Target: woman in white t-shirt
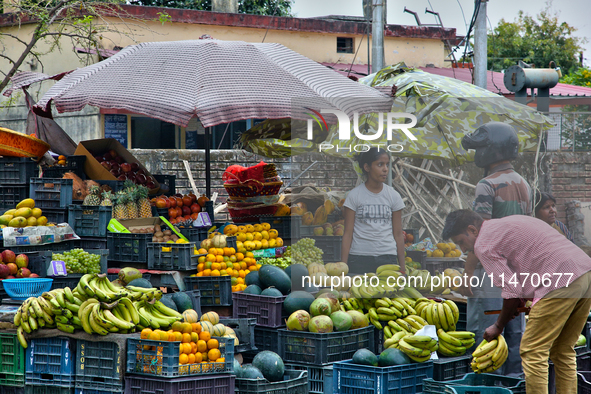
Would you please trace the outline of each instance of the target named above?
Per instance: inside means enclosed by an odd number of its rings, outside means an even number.
[[[389,156],[386,151],[373,148],[357,156],[357,160],[364,174],[366,181],[349,192],[344,205],[344,212],[345,228],[342,243],[342,257],[344,262],[348,264],[350,273],[359,274],[374,272],[378,266],[385,264],[399,264],[401,272],[405,274],[405,259],[404,239],[401,221],[401,212],[404,206],[401,196],[392,187],[385,184],[389,169]]]

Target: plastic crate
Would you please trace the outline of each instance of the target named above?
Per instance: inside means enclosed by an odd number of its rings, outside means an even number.
[[[160,185],[160,191],[156,194],[163,194],[169,196],[175,195],[176,191],[175,183],[176,181],[176,176],[174,175],[152,174],[152,175]],[[163,189],[167,189],[169,190],[163,193]]]
[[[69,240],[67,241],[37,245],[26,245],[15,247],[9,247],[15,254],[26,253],[49,251],[57,252],[70,250],[79,246],[78,245],[77,240]]]
[[[471,372],[470,364],[472,359],[472,355],[463,355],[465,356],[453,357],[443,357],[439,356],[439,359],[433,361],[433,380],[438,381],[444,381],[462,378],[466,374]]]
[[[40,338],[31,340],[26,351],[25,380],[27,385],[45,385],[63,387],[69,388],[74,386],[75,380],[75,358],[76,350],[75,339],[62,337],[54,338]]]
[[[490,387],[495,386],[507,388],[514,394],[520,393],[525,394],[526,392],[525,380],[500,375],[488,374],[484,374],[468,373],[461,379],[440,382],[432,379],[425,379],[423,382],[423,394],[438,394],[442,393],[445,386],[455,387],[456,386],[483,386]]]
[[[73,189],[73,179],[53,178],[30,178],[30,190],[29,194],[31,198],[35,200],[35,206],[41,208],[66,208],[72,203]]]
[[[578,394],[591,394],[591,372],[587,371],[578,371],[577,376],[578,374]]]
[[[377,367],[353,364],[351,360],[333,363],[333,391],[342,394],[389,394],[420,393],[423,389],[423,379],[432,377],[433,371],[433,364],[431,361],[387,367]]]
[[[251,319],[220,318],[220,323],[234,330],[239,341],[239,345],[234,347],[234,353],[240,353],[257,349],[255,345],[255,333],[256,319],[251,318]]]
[[[207,239],[209,227],[187,227],[185,228],[180,228],[180,233],[187,238],[189,242],[194,242],[198,244],[203,240]]]
[[[427,253],[424,251],[406,251],[406,256],[411,258],[412,260],[421,264],[421,268],[419,269],[426,269],[426,259]]]
[[[108,260],[122,262],[130,262],[147,263],[147,245],[152,239],[152,234],[113,233],[111,232],[107,232],[107,249],[110,251]]]
[[[278,232],[280,238],[285,239],[292,239],[292,216],[282,216],[280,217],[270,216],[268,217],[259,217],[259,223],[269,223],[272,229],[276,229]]]
[[[0,386],[23,386],[25,382],[25,357],[24,348],[21,346],[15,333],[4,333],[0,332]]]
[[[499,387],[481,387],[477,386],[473,387],[447,387],[447,385],[442,393],[449,394],[511,394],[511,391],[507,389]]]
[[[267,350],[272,351],[279,354],[279,349],[278,345],[279,339],[279,333],[277,328],[273,328],[265,327],[257,325],[254,330],[254,343],[258,351],[263,351]]]
[[[107,273],[109,251],[106,249],[92,249],[84,248],[84,250],[90,254],[100,255],[100,267],[101,273]],[[40,269],[46,273],[50,265],[53,258],[53,253],[60,253],[60,251],[39,251],[38,255],[42,262],[40,264]],[[67,277],[74,278],[80,278],[84,274],[71,274]],[[63,277],[53,277],[54,281]],[[70,249],[73,249],[79,246],[77,246]]]
[[[284,318],[288,317],[284,314],[283,307],[283,303],[286,297],[285,296],[277,297],[273,297],[260,295],[248,294],[241,292],[232,292],[233,308],[233,318],[255,318],[258,326],[271,327],[283,327],[285,324]]]
[[[28,184],[29,180],[37,175],[37,163],[30,158],[2,157],[0,160],[0,185]]]
[[[68,223],[68,208],[42,208],[42,213],[47,219],[49,223],[58,223],[56,224],[64,223]]]
[[[303,363],[317,365],[322,365],[339,361],[351,359],[356,351],[360,349],[368,349],[375,353],[374,342],[374,328],[371,324],[370,326],[349,331],[326,333],[318,333],[295,331],[291,331],[284,329],[279,329],[279,354],[286,363]]]
[[[374,328],[374,343],[376,354],[380,354],[381,353],[385,350],[384,347],[384,335],[383,330],[380,330],[375,327]]]
[[[167,219],[169,219],[168,208],[158,208],[154,206],[152,206],[152,216],[155,217],[159,217],[161,216]]]
[[[231,276],[209,277],[189,277],[184,278],[185,285],[187,290],[200,290],[200,302],[201,306],[228,306],[232,305],[233,298],[231,286]],[[243,317],[241,316],[232,316],[235,317]]]
[[[299,371],[307,371],[308,375],[308,393],[313,394],[333,394],[333,365],[319,367],[307,365],[295,364],[286,364],[284,368]]]
[[[78,236],[83,237],[105,237],[107,232],[107,227],[112,215],[112,207],[106,206],[87,206],[70,204],[68,211],[68,223]]]
[[[323,258],[322,258],[325,263],[332,262],[337,262],[341,261],[341,256],[342,236],[321,236],[319,237],[315,236],[313,237],[309,237],[315,240],[315,246],[323,251]]]
[[[33,386],[27,385],[24,390],[24,394],[73,394],[74,390],[69,387],[65,387],[46,385],[37,385]],[[1,390],[0,393],[5,394]]]
[[[307,371],[303,371],[287,370],[286,368],[283,381],[271,383],[264,379],[236,379],[235,393],[238,394],[308,394],[308,384]]]
[[[107,246],[107,239],[104,237],[99,237],[89,238],[85,237],[75,241],[78,246],[76,246],[86,250],[89,249],[101,249],[105,250],[108,249]]]
[[[186,290],[185,293],[188,294],[191,299],[192,305],[193,305],[193,309],[197,312],[199,319],[202,315],[201,307],[200,298],[201,300],[200,291],[198,290]]]
[[[77,340],[76,367],[75,388],[90,389],[115,392],[123,392],[123,383],[122,376],[120,372],[122,367],[122,349],[114,342],[97,342],[81,340]]]
[[[5,185],[0,185],[0,209],[6,210],[15,208],[18,203],[24,199],[28,198],[29,194],[29,186],[25,184],[26,185],[7,185],[3,184]]]
[[[74,390],[74,394],[111,394],[110,392],[106,391],[97,390],[93,389],[85,389],[75,388]]]
[[[225,373],[233,373],[234,338],[212,337],[219,341],[219,349],[221,353],[221,357],[226,359],[224,363],[200,363],[184,365],[179,365],[179,350],[180,342],[172,342],[129,338],[127,341],[127,360],[126,373],[131,374],[154,376],[161,378],[172,378],[184,376],[199,375],[206,375]]]
[[[458,305],[459,312],[459,316],[458,321],[456,325],[456,330],[459,331],[463,331],[467,330],[467,303],[463,302],[465,303],[456,302],[457,307]]]
[[[71,155],[66,157],[66,166],[55,165],[51,167],[43,168],[43,178],[62,178],[65,173],[69,172],[73,172],[82,179],[86,179],[86,175],[84,171],[84,165],[86,160],[86,156],[82,155]]]
[[[179,244],[159,243],[147,242],[147,249],[148,256],[147,263],[148,269],[184,271],[197,270],[199,256],[193,253],[196,246],[194,242]]]
[[[189,377],[178,378],[171,380],[164,380],[152,377],[127,375],[125,379],[125,394],[233,394],[235,391],[235,376],[227,374],[221,374],[217,375],[213,375]]]
[[[7,386],[0,386],[0,394],[25,394],[25,387]]]
[[[447,268],[463,267],[464,263],[456,258],[442,258],[439,261],[439,258],[426,258],[425,264],[421,268],[428,270],[434,276],[436,272],[443,273]],[[444,259],[449,259],[447,261]]]

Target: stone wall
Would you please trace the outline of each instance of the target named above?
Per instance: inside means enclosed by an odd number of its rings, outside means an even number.
[[[557,219],[564,222],[569,226],[566,209],[566,204],[572,200],[587,201],[591,201],[591,152],[558,152],[551,155],[551,159],[550,186],[547,191],[551,192],[557,201],[558,214]]]

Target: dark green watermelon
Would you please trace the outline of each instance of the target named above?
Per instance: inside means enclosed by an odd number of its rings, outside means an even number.
[[[383,367],[400,365],[409,364],[413,362],[405,353],[398,349],[394,348],[388,348],[381,353],[378,360],[379,366]]]
[[[259,270],[259,279],[264,287],[274,287],[280,291],[284,295],[288,295],[291,291],[291,280],[287,274],[280,268],[272,265],[264,264]]]
[[[243,292],[244,293],[249,294],[253,294],[260,295],[262,291],[260,287],[254,284],[252,285],[247,286]]]
[[[362,365],[374,366],[377,367],[378,365],[378,357],[374,353],[367,349],[360,349],[355,352],[352,358],[352,363]]]
[[[249,364],[247,364],[242,366],[241,371],[241,376],[239,377],[246,379],[265,379],[263,374],[258,368],[253,365]]]
[[[295,291],[286,296],[283,306],[287,314],[290,315],[298,310],[304,310],[309,312],[309,308],[311,304],[314,300],[314,296],[307,292],[303,291]]]
[[[285,371],[285,367],[283,361],[279,355],[271,351],[262,351],[255,356],[252,362],[252,365],[259,369],[267,380],[271,382],[275,382],[283,380],[283,376]]]
[[[245,284],[248,286],[252,285],[256,285],[260,287],[260,288],[264,288],[259,279],[259,275],[258,271],[253,271],[249,273],[248,273],[245,278]]]
[[[166,294],[168,295],[163,295],[161,299],[160,300],[164,305],[178,312],[178,310],[177,306],[173,300],[171,294]]]
[[[152,284],[148,280],[141,278],[140,278],[132,280],[132,281],[126,285],[131,286],[146,288],[153,288]]]
[[[283,295],[280,291],[273,287],[269,287],[267,288],[261,292],[261,295],[265,296],[276,297],[282,297]]]
[[[303,277],[309,276],[309,273],[307,267],[301,264],[293,264],[285,268],[284,272],[288,275],[291,280],[292,286],[292,290],[305,290],[304,286],[308,286],[309,281],[302,282]]]
[[[183,292],[172,293],[172,300],[175,304],[177,308],[176,308],[179,313],[181,313],[189,309],[193,309],[193,305],[191,297],[187,294],[188,293]]]

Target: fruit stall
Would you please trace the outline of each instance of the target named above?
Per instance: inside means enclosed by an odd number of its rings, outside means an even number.
[[[248,168],[228,167],[224,185],[230,197],[226,203],[230,220],[219,221],[207,196],[176,193],[173,175],[152,175],[117,142],[100,140],[81,142],[74,156],[60,156],[53,166],[41,168],[30,158],[0,157],[0,204],[4,209],[0,221],[4,245],[0,258],[0,393],[64,394],[103,393],[171,393],[376,394],[464,392],[467,386],[489,386],[487,393],[502,392],[525,393],[524,380],[490,374],[504,364],[508,351],[503,337],[476,346],[474,334],[466,330],[466,300],[452,287],[441,285],[443,277],[462,276],[461,252],[452,244],[419,240],[415,230],[405,230],[407,276],[421,278],[422,286],[388,287],[387,279],[401,276],[399,265],[385,264],[368,274],[369,284],[350,274],[340,255],[344,226],[341,210],[345,197],[310,189],[285,196],[275,166],[264,163]],[[579,370],[591,370],[590,325],[586,326],[576,346]]]

